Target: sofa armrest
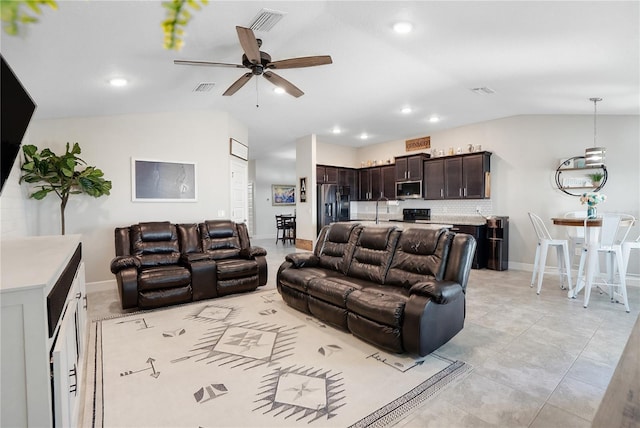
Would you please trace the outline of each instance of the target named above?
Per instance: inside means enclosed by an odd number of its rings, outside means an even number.
[[[139,259],[133,256],[118,256],[112,260],[110,265],[110,269],[113,274],[116,274],[121,271],[128,268],[134,268],[136,269],[140,268],[141,264]]]
[[[463,293],[462,286],[456,282],[450,281],[427,281],[425,282],[420,282],[413,285],[410,290],[410,294],[415,294],[430,298],[430,299],[439,304],[446,304],[455,300]]]
[[[311,253],[292,253],[285,256],[285,260],[291,263],[294,268],[313,267],[317,266],[319,263],[319,257]]]
[[[267,254],[267,252],[264,248],[255,246],[251,246],[249,249],[249,257],[252,258],[264,256],[268,255]]]

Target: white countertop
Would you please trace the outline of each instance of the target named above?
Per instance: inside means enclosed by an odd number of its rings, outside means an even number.
[[[451,227],[454,225],[465,225],[480,226],[486,224],[486,218],[480,215],[432,215],[430,220],[417,220],[422,224],[444,225],[444,227]],[[405,223],[401,222],[402,216],[397,217],[381,215],[379,219],[380,222],[390,222],[397,225],[410,224],[420,224],[418,223]],[[354,219],[350,221],[363,223],[368,222],[374,222],[376,217],[363,213],[358,215],[359,219]]]
[[[34,287],[52,287],[55,280],[59,277],[62,270],[66,267],[81,239],[81,235],[57,235],[55,236],[38,236],[4,240],[1,242],[0,281],[0,291],[7,292]]]
[[[405,222],[399,222],[395,221],[381,220],[377,223],[373,220],[368,220],[360,221],[354,220],[348,223],[356,223],[361,224],[365,226],[382,227],[390,227],[394,226],[400,229],[418,228],[427,229],[453,228],[453,224],[447,224],[435,223],[431,221],[427,222]]]

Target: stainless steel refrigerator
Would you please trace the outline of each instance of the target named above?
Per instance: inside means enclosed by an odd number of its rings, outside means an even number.
[[[331,223],[341,221],[350,221],[350,188],[346,186],[340,186],[333,184],[322,184],[317,186],[317,228],[318,234],[322,227]]]

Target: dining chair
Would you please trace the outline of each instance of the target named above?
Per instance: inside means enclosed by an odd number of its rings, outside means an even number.
[[[277,229],[276,240],[276,245],[281,240],[283,244],[289,241],[295,244],[295,218],[289,215],[276,215],[276,225]]]
[[[584,233],[584,229],[581,225],[580,227],[565,227],[568,242],[569,246],[569,251],[571,259],[571,266],[574,266],[574,263],[577,259],[579,262],[579,258],[576,258],[576,249],[581,248],[584,244],[585,237]],[[587,217],[587,210],[582,210],[580,211],[571,211],[564,214],[564,218],[579,218],[583,219]]]
[[[640,249],[640,234],[635,240],[631,241],[624,241],[622,244],[622,249],[623,259],[624,265],[623,270],[625,273],[625,279],[629,263],[630,254],[632,249]]]
[[[557,265],[561,283],[561,288],[566,289],[564,281],[565,281],[565,276],[570,290],[572,290],[571,267],[571,258],[569,257],[568,242],[566,239],[556,239],[552,238],[542,219],[534,213],[528,213],[537,236],[537,244],[534,262],[534,265],[531,282],[531,287],[533,287],[537,276],[537,294],[540,294],[543,278],[545,271],[547,254],[550,246],[555,247],[557,251]]]
[[[624,214],[604,213],[602,217],[602,224],[600,228],[600,235],[597,242],[588,242],[592,237],[586,240],[581,256],[578,271],[578,281],[588,282],[587,273],[591,278],[591,284],[585,284],[584,308],[588,306],[592,287],[594,286],[603,292],[607,292],[612,302],[621,302],[625,307],[626,312],[630,312],[626,286],[626,264],[623,253],[623,244],[635,220],[633,216]],[[600,268],[600,261],[599,254],[605,254],[606,269],[604,273]],[[588,237],[587,223],[585,219],[584,234]],[[596,254],[587,254],[594,249]],[[586,263],[591,273],[587,272]]]

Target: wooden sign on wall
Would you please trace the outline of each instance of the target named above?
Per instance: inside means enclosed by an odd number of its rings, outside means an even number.
[[[412,151],[431,148],[430,147],[430,136],[425,136],[427,137],[424,137],[408,140],[405,141],[406,147],[406,151]]]

